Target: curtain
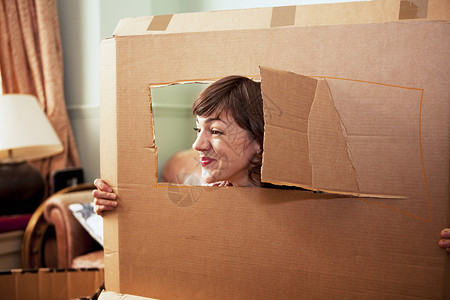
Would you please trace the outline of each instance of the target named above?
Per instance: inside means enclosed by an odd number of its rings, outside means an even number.
[[[50,175],[53,170],[80,165],[80,161],[65,104],[63,85],[63,74],[62,51],[56,2],[55,0],[0,0],[0,70],[2,78],[3,93],[18,93],[31,94],[36,96],[58,135],[64,147],[64,152],[60,154],[34,163],[40,170],[47,183],[47,191],[48,191]]]

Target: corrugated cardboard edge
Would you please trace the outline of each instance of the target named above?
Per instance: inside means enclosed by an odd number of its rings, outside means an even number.
[[[310,26],[356,24],[394,22],[401,20],[421,19],[440,20],[446,20],[450,19],[449,4],[447,0],[376,0],[372,1],[349,2],[267,8],[260,8],[190,13],[121,19],[112,36],[194,32],[217,31],[229,30],[258,29],[285,26]],[[212,22],[217,19],[226,20],[220,23]]]
[[[118,165],[117,160],[118,154],[117,137],[117,115],[116,94],[116,39],[109,39],[102,41],[100,49],[100,72],[102,76],[100,83],[100,148],[102,154],[100,158],[101,176],[115,191],[119,195],[117,188],[118,180]],[[114,212],[104,213],[103,225],[104,223],[104,247],[105,265],[111,266],[105,270],[105,282],[114,286],[120,287],[120,274],[112,271],[119,268],[119,227],[117,208]],[[109,124],[107,128],[105,124]]]

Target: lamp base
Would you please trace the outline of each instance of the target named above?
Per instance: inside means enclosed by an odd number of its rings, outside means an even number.
[[[33,166],[25,162],[10,162],[6,163],[0,163],[0,215],[22,214],[33,213],[38,206],[39,206],[44,194],[45,184],[40,172]]]

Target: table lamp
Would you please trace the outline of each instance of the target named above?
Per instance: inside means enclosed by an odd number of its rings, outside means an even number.
[[[27,161],[45,158],[63,152],[63,147],[57,135],[35,97],[31,95],[19,94],[0,95],[0,215],[32,213],[39,205],[44,194],[45,184],[41,174],[36,168]]]

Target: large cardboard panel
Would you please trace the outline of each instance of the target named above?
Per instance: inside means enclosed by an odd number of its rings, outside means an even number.
[[[449,256],[437,246],[440,230],[449,224],[448,209],[450,79],[448,46],[450,37],[448,21],[403,21],[391,23],[296,27],[296,26],[216,31],[116,36],[102,44],[103,70],[114,69],[113,75],[102,72],[102,107],[112,107],[110,113],[101,116],[102,157],[102,177],[107,179],[119,196],[120,205],[113,213],[105,214],[105,252],[106,280],[107,290],[148,297],[184,299],[201,298],[357,298],[444,298],[449,278]],[[380,171],[376,163],[364,164],[379,151],[371,138],[352,141],[361,156],[348,155],[352,161],[358,161],[361,174],[380,179],[372,184],[358,186],[369,194],[403,196],[386,198],[362,198],[314,193],[309,191],[226,187],[175,187],[156,183],[156,155],[149,102],[149,86],[177,82],[210,80],[233,74],[258,77],[260,65],[317,78],[326,78],[316,90],[334,103],[336,111],[317,108],[316,117],[323,110],[335,117],[337,111],[350,141],[350,134],[363,128],[369,137],[373,128],[387,133],[399,123],[403,131],[381,141],[381,145],[395,143]],[[271,105],[273,113],[301,115],[303,107],[273,101]],[[193,198],[193,206],[179,207],[171,199],[174,195]],[[265,141],[270,144],[289,140],[295,143],[298,134],[287,135],[283,132],[276,136],[281,140]],[[304,167],[302,147],[298,146],[293,164]],[[398,149],[404,139],[415,149]],[[396,163],[399,168],[383,169],[390,162]],[[400,184],[383,187],[392,178]],[[412,191],[404,195],[404,181]],[[280,127],[289,127],[286,117]],[[412,185],[409,174],[414,174]],[[329,191],[339,191],[335,186]],[[265,163],[272,160],[265,156]]]

